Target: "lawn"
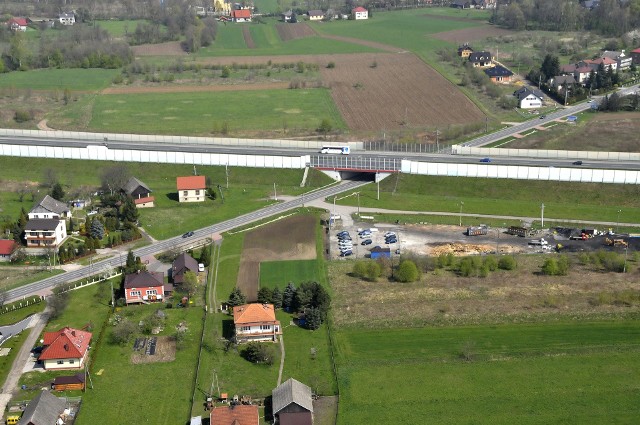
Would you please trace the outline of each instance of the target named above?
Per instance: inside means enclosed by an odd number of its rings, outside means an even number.
[[[20,321],[33,314],[38,313],[44,311],[46,304],[45,302],[41,302],[37,303],[33,303],[28,306],[7,312],[7,313],[0,314],[0,326],[14,324]],[[8,306],[5,304],[2,308],[6,308]]]
[[[508,215],[522,217],[540,217],[540,204],[545,204],[545,218],[554,219],[575,219],[629,223],[640,223],[638,187],[631,185],[554,182],[550,181],[527,181],[521,180],[426,176],[399,174],[385,179],[380,185],[380,201],[376,200],[376,185],[370,185],[360,189],[360,205],[364,207],[407,210],[412,211],[428,211],[459,212],[463,201],[463,213]],[[351,196],[338,201],[339,204],[357,205],[358,198]]]
[[[272,261],[260,263],[260,286],[263,287],[273,288],[278,287],[282,290],[290,281],[297,285],[303,282],[310,281],[322,282],[324,278],[318,274],[321,273],[324,275],[324,270],[319,269],[317,260],[292,260],[288,261]]]
[[[15,360],[24,342],[28,336],[31,330],[27,329],[3,343],[2,348],[9,348],[10,350],[7,356],[0,356],[0,382],[4,386],[5,382]],[[0,418],[3,416],[0,412]]]
[[[85,69],[76,68],[72,69],[44,69],[0,74],[0,87],[9,87],[39,90],[61,90],[68,89],[74,91],[94,91],[102,89],[110,85],[112,80],[120,71],[115,69]]]
[[[324,118],[329,119],[334,128],[343,129],[347,127],[333,102],[328,89],[301,89],[299,90],[274,90],[198,93],[175,93],[171,95],[171,102],[166,102],[166,94],[105,95],[97,97],[94,106],[92,118],[87,128],[92,131],[111,131],[132,133],[157,134],[207,135],[219,133],[225,125],[233,133],[245,131],[254,132],[264,130],[294,129],[315,130]]]
[[[634,378],[640,371],[640,324],[634,320],[622,322],[563,323],[442,328],[398,329],[364,331],[355,329],[337,331],[338,369],[341,394],[339,424],[412,423],[418,418],[429,417],[433,423],[444,424],[464,423],[511,424],[516,416],[519,423],[633,423],[637,415],[637,393],[628,389],[637,387]],[[393,399],[402,401],[389,408],[390,394]]]
[[[134,33],[138,24],[150,22],[146,20],[105,20],[103,21],[95,21],[95,25],[109,32],[112,36],[117,38],[121,38],[128,34]],[[161,28],[164,29],[164,25],[161,25]]]

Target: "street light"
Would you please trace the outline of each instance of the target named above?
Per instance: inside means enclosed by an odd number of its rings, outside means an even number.
[[[462,212],[464,203],[462,200],[460,203],[460,209],[459,222],[459,226],[462,227]]]
[[[616,234],[617,234],[619,230],[620,214],[622,210],[620,208],[617,212],[616,230]]]

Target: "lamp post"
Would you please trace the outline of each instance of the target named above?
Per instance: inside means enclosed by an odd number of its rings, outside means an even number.
[[[459,227],[462,227],[462,212],[464,203],[462,200],[460,203],[460,208],[459,223]]]

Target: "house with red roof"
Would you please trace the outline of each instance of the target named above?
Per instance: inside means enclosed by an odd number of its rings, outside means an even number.
[[[18,31],[25,32],[27,28],[28,24],[27,19],[25,18],[19,17],[16,17],[9,19],[6,23],[8,27],[11,31]]]
[[[364,20],[368,19],[368,10],[363,7],[360,6],[353,9],[352,10],[352,15],[354,20]]]
[[[177,186],[179,202],[204,202],[206,195],[206,180],[204,176],[190,176],[186,177],[177,177]]]
[[[237,343],[253,341],[277,341],[277,336],[282,334],[280,323],[275,316],[275,310],[273,304],[267,304],[253,303],[234,307],[233,312],[235,331],[235,335]]]
[[[81,369],[88,355],[89,345],[92,337],[92,333],[85,331],[67,327],[55,332],[44,332],[43,341],[44,348],[39,356],[38,360],[43,362],[44,370],[76,369]]]
[[[232,406],[215,407],[210,414],[210,425],[259,425],[259,411],[257,405],[230,405]]]
[[[632,59],[632,63],[636,65],[640,65],[640,48],[639,48],[632,50],[630,53],[630,55]]]
[[[164,278],[162,273],[158,272],[140,271],[136,273],[125,275],[125,280],[124,287],[126,304],[138,304],[142,303],[147,304],[151,302],[162,302],[164,298],[165,290]]]
[[[11,261],[16,252],[18,246],[15,241],[11,240],[0,239],[0,262],[7,262]]]
[[[231,11],[231,17],[233,22],[251,22],[252,18],[251,11],[250,9],[237,9]]]

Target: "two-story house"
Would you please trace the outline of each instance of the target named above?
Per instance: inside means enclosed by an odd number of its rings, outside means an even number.
[[[368,19],[368,10],[363,7],[358,7],[352,9],[352,15],[354,20],[364,20]]]
[[[27,29],[28,23],[26,18],[19,17],[15,17],[8,20],[7,23],[8,28],[12,31],[18,31],[25,32]]]
[[[65,203],[56,200],[47,194],[41,201],[32,208],[28,214],[28,220],[25,230],[25,237],[27,244],[27,248],[34,250],[40,250],[44,248],[57,248],[67,237],[66,218],[71,218],[71,211]]]
[[[182,253],[172,262],[172,279],[175,284],[180,284],[184,282],[184,274],[188,271],[198,274],[198,264],[196,260],[186,253]]]
[[[252,341],[277,341],[277,335],[282,334],[280,322],[276,320],[274,306],[271,304],[265,304],[253,303],[234,307],[233,312],[235,331],[235,335],[237,343]]]
[[[186,177],[177,177],[177,186],[179,202],[203,202],[206,197],[206,180],[204,176],[190,176]]]
[[[514,94],[518,101],[518,107],[525,109],[529,109],[538,108],[542,107],[544,97],[543,93],[536,89],[532,89],[528,87],[522,87],[521,89],[517,90]]]
[[[139,271],[136,273],[126,275],[124,285],[126,305],[143,303],[147,304],[151,302],[163,302],[165,291],[163,274],[159,272]]]
[[[632,57],[625,54],[625,50],[617,51],[605,51],[601,55],[602,58],[608,58],[616,61],[618,71],[619,70],[625,70],[631,67],[632,61]]]
[[[486,51],[482,51],[480,52],[474,52],[468,55],[468,59],[469,63],[471,63],[473,67],[478,67],[483,68],[493,66],[493,61],[491,53]]]
[[[309,10],[308,12],[308,16],[310,21],[319,21],[323,19],[324,19],[325,15],[323,11],[321,10]]]
[[[65,12],[58,15],[58,21],[63,25],[67,26],[74,25],[76,21],[75,16],[73,12]]]
[[[43,362],[44,370],[63,369],[81,369],[84,365],[86,359],[88,355],[90,341],[92,337],[92,333],[86,331],[65,327],[55,332],[44,332],[43,341],[44,348],[38,358],[38,360]]]

